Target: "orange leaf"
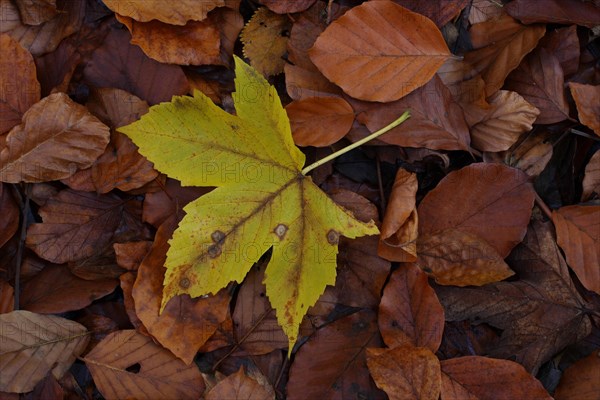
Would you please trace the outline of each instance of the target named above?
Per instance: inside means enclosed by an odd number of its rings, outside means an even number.
[[[558,386],[554,394],[555,400],[573,400],[594,399],[600,391],[600,381],[598,378],[598,371],[600,371],[600,352],[596,348],[591,354],[572,365],[564,371]]]
[[[154,398],[175,399],[199,399],[204,389],[204,385],[201,374],[196,365],[187,366],[167,350],[155,344],[151,338],[140,334],[133,330],[122,330],[110,334],[85,356],[84,360],[92,375],[99,391],[107,399],[141,398],[148,399]],[[137,373],[129,370],[134,367],[138,367]]]
[[[6,133],[13,127],[20,123],[22,115],[34,104],[40,100],[40,87],[36,75],[36,68],[31,54],[26,50],[15,40],[6,34],[0,35],[0,88],[3,88],[0,92],[0,135]],[[0,145],[0,151],[4,146]]]
[[[437,400],[440,395],[441,379],[440,362],[430,349],[407,345],[389,349],[367,348],[367,362],[369,370],[378,387],[384,390],[391,400]]]
[[[191,20],[200,21],[206,18],[209,12],[213,9],[217,7],[225,6],[226,0],[204,0],[200,2],[193,0],[181,0],[174,3],[166,2],[159,0],[131,0],[124,2],[117,0],[107,0],[103,3],[117,14],[130,17],[137,21],[144,22],[155,20],[174,25],[185,25],[187,21]]]
[[[573,205],[560,208],[552,213],[552,218],[556,228],[557,242],[564,251],[568,264],[572,268],[583,285],[588,289],[600,293],[600,206]]]
[[[433,352],[437,351],[441,343],[444,326],[444,311],[433,289],[429,286],[426,274],[412,264],[408,264],[393,272],[386,286],[379,307],[378,322],[382,337],[386,345],[391,348],[402,345],[412,345],[418,347],[426,347]]]
[[[481,74],[486,84],[486,97],[491,95],[501,88],[508,74],[518,66],[525,55],[535,48],[538,42],[545,32],[545,27],[541,25],[526,26],[519,23],[508,15],[501,16],[503,17],[473,25],[469,31],[474,50],[465,54],[465,61],[472,65]]]
[[[585,168],[585,175],[582,183],[583,189],[582,198],[582,202],[592,197],[595,192],[597,196],[600,196],[600,151],[596,151],[589,161]]]
[[[5,182],[41,182],[61,179],[69,177],[78,169],[89,167],[104,150],[109,140],[109,129],[82,106],[74,102],[65,93],[57,93],[46,97],[31,107],[23,116],[23,122],[11,130],[6,139],[6,147],[0,154],[0,179]]]
[[[418,238],[418,256],[417,265],[435,278],[436,282],[443,285],[466,286],[479,286],[502,280],[514,275],[512,271],[493,247],[484,240],[474,234],[461,231],[457,229],[451,228],[422,235]]]
[[[341,139],[350,129],[354,120],[354,112],[351,106],[344,99],[337,97],[311,97],[291,102],[285,108],[291,125],[292,133],[295,144],[299,146],[309,146],[322,147],[331,145]]]
[[[232,400],[267,400],[276,398],[273,388],[265,382],[261,383],[247,375],[244,371],[243,365],[236,373],[230,375],[221,381],[206,393],[204,398],[207,400],[221,400],[225,399]],[[286,343],[287,346],[287,338]]]
[[[449,51],[440,32],[432,21],[422,15],[410,11],[388,0],[366,2],[351,9],[333,23],[319,36],[309,54],[312,61],[327,78],[338,85],[350,96],[363,100],[385,102],[394,101],[406,95],[429,81],[438,69],[450,55]]]
[[[569,82],[569,87],[576,104],[579,116],[580,122],[592,129],[600,137],[600,85],[595,86],[576,83],[577,82]]]
[[[441,361],[442,381],[441,400],[464,400],[521,399],[552,400],[552,398],[537,379],[531,375],[519,364],[512,361],[495,359],[478,356],[466,356]]]
[[[507,256],[512,248],[522,240],[527,230],[534,199],[534,192],[526,174],[519,170],[498,164],[474,163],[458,171],[452,172],[442,179],[436,188],[428,193],[418,207],[420,222],[418,234],[422,235],[450,228],[454,228],[478,236],[495,248],[501,257]]]

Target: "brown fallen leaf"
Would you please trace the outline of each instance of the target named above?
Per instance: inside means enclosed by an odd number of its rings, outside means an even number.
[[[127,2],[123,2],[119,0],[107,0],[103,3],[117,14],[129,17],[137,21],[144,22],[155,20],[174,25],[184,25],[190,20],[199,21],[204,20],[212,9],[226,5],[226,0],[204,0],[200,2],[193,0],[183,0],[173,4],[165,2],[161,0],[131,0]]]
[[[461,400],[465,399],[476,400],[509,399],[527,399],[551,400],[552,398],[539,381],[525,370],[520,364],[507,360],[501,360],[478,356],[466,356],[441,361],[442,381],[441,400]]]
[[[13,196],[9,185],[0,182],[0,210],[2,210],[2,219],[0,219],[0,248],[15,234],[19,226],[20,210]]]
[[[543,48],[539,48],[526,57],[516,70],[509,75],[504,88],[518,92],[527,101],[537,108],[540,112],[535,122],[539,124],[549,124],[559,122],[569,118],[569,110],[564,93],[564,74],[557,58]]]
[[[414,347],[408,344],[390,349],[367,348],[367,364],[371,375],[379,388],[383,389],[391,400],[437,400],[440,395],[441,379],[440,362],[430,349],[421,347]]]
[[[353,8],[331,24],[318,38],[309,53],[311,60],[327,78],[338,85],[349,95],[361,100],[385,102],[397,100],[428,82],[450,54],[441,34],[432,21],[422,15],[415,13],[388,0],[367,2]],[[412,29],[416,25],[420,29]]]
[[[150,250],[152,245],[152,241],[134,241],[136,242],[114,243],[113,246],[115,253],[116,260],[119,266],[127,270],[136,271],[142,261],[146,256]]]
[[[446,286],[439,286],[435,288],[441,303],[444,307],[447,321],[475,320],[479,323],[484,322],[503,330],[499,342],[485,351],[490,357],[511,358],[522,365],[535,376],[541,364],[568,345],[577,341],[588,335],[591,329],[590,318],[584,314],[585,304],[571,280],[567,266],[554,239],[551,226],[547,223],[534,222],[523,242],[515,249],[507,260],[512,269],[516,272],[519,279],[511,282],[499,282],[479,287],[461,288]]]
[[[275,399],[275,393],[272,387],[259,382],[246,374],[243,367],[239,367],[241,368],[235,373],[222,380],[205,394],[205,400],[220,400],[224,399],[239,400],[245,399],[252,400],[264,400]]]
[[[553,147],[549,139],[552,133],[547,130],[539,130],[539,129],[529,133],[523,138],[518,141],[508,150],[497,154],[504,163],[511,166],[523,170],[529,177],[536,177],[541,174],[548,164],[553,154]],[[489,153],[483,156],[486,162]],[[495,159],[493,156],[489,158]]]
[[[3,280],[0,280],[0,314],[8,313],[14,310],[14,288],[7,282]]]
[[[472,126],[470,131],[471,135],[472,145],[479,150],[493,152],[504,151],[511,147],[520,137],[524,133],[532,130],[532,125],[536,120],[540,112],[536,107],[529,103],[521,96],[516,92],[500,90],[489,98],[490,109],[486,109],[479,122]],[[469,107],[464,111],[469,114]]]
[[[218,26],[220,34],[221,50],[221,59],[219,64],[228,66],[232,57],[234,49],[238,36],[244,25],[244,19],[238,10],[240,5],[234,6],[226,4],[227,5],[214,11],[216,24]],[[226,0],[226,3],[236,3],[236,0]]]
[[[557,243],[564,251],[568,265],[572,268],[583,285],[588,289],[600,294],[600,206],[588,205],[573,205],[564,207],[552,212],[552,218],[556,229]]]
[[[331,96],[338,96],[342,94],[341,89],[325,78],[319,71],[304,67],[288,64],[284,65],[284,71],[286,79],[286,89],[291,98],[295,100],[301,100],[305,98]]]
[[[590,159],[587,164],[585,168],[585,173],[584,178],[582,184],[583,189],[581,201],[585,201],[589,199],[596,194],[596,196],[600,196],[600,151],[596,151]]]
[[[498,3],[494,0],[473,0],[470,7],[468,19],[469,23],[473,25],[479,23],[494,19],[500,17],[504,13],[502,4]]]
[[[521,20],[523,23],[528,24],[539,22],[547,23],[570,24],[574,23],[591,28],[600,23],[600,9],[591,2],[574,0],[549,0],[542,2],[535,0],[516,0],[505,6],[506,12],[515,18]]]
[[[416,13],[424,15],[433,21],[436,25],[440,29],[449,22],[461,12],[469,2],[469,0],[440,0],[436,2],[432,2],[415,0],[392,0],[396,3]]]
[[[259,3],[264,5],[272,11],[279,14],[287,14],[301,12],[306,10],[312,6],[317,0],[258,0]]]
[[[473,25],[469,31],[474,50],[465,54],[464,60],[481,73],[486,85],[485,89],[486,97],[491,95],[501,88],[508,74],[517,67],[525,56],[536,47],[538,42],[545,32],[545,27],[541,25],[526,26],[521,24],[508,15],[503,15],[502,17]]]
[[[547,33],[539,42],[539,46],[545,48],[547,52],[554,55],[558,60],[565,76],[571,75],[577,72],[579,66],[580,56],[580,46],[579,39],[577,35],[577,25],[571,25],[571,26],[554,30]]]
[[[58,12],[56,4],[56,0],[20,0],[16,2],[16,6],[18,7],[22,22],[27,25],[38,25],[52,19]]]
[[[165,349],[155,344],[151,338],[142,335],[133,330],[122,330],[110,334],[91,351],[86,356],[84,360],[93,377],[97,387],[101,394],[107,399],[140,398],[149,399],[153,398],[196,399],[200,397],[204,389],[204,385],[199,369],[194,365],[186,366],[182,361]]]
[[[576,83],[577,82],[569,82],[569,88],[576,104],[580,122],[584,124],[594,131],[600,137],[600,85],[595,86]]]
[[[311,399],[340,398],[361,396],[367,398],[376,400],[385,398],[385,394],[377,389],[370,377],[366,365],[366,347],[380,347],[381,343],[378,332],[375,314],[369,310],[362,310],[340,319],[319,329],[298,351],[290,368],[289,379],[286,389],[288,399]]]
[[[474,163],[458,171],[452,172],[442,179],[436,188],[428,193],[418,207],[419,219],[419,236],[451,228],[475,235],[493,246],[501,257],[506,257],[514,246],[521,242],[527,230],[534,199],[534,192],[527,176],[522,171],[499,164]]]
[[[109,129],[82,106],[74,102],[65,93],[58,93],[46,97],[31,107],[23,116],[23,122],[11,130],[6,138],[6,146],[0,154],[0,179],[5,182],[42,182],[67,178],[72,175],[79,169],[89,167],[104,150],[109,140]]]
[[[50,371],[56,379],[61,378],[78,356],[83,352],[89,340],[88,333],[85,327],[75,322],[60,317],[41,315],[26,311],[20,310],[0,315],[0,324],[3,328],[0,332],[0,339],[2,343],[0,362],[0,367],[2,374],[0,381],[0,391],[19,393],[30,392]]]
[[[600,352],[596,349],[586,357],[578,361],[565,370],[555,391],[554,396],[555,400],[574,400],[593,399],[600,391],[600,381],[598,378],[598,371],[600,371]]]
[[[407,345],[427,348],[434,352],[439,348],[444,328],[444,311],[433,289],[429,286],[426,274],[412,264],[407,264],[392,273],[386,286],[379,306],[378,321],[380,331],[386,345],[391,348]]]
[[[293,101],[285,107],[291,126],[294,143],[298,146],[310,146],[321,147],[328,146],[336,142],[346,135],[352,126],[354,119],[354,112],[351,106],[343,99],[339,97],[310,97],[300,100]]]
[[[21,46],[18,42],[8,35],[0,34],[0,89],[0,131],[0,135],[4,134],[12,128],[20,123],[22,115],[34,104],[40,100],[40,85],[36,76],[36,68],[30,53]],[[0,145],[0,150],[5,146]]]

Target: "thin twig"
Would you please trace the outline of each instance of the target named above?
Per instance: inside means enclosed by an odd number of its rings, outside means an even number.
[[[536,204],[547,217],[551,220],[552,218],[552,210],[547,206],[543,200],[536,191],[535,194],[535,202]]]
[[[386,203],[384,191],[383,186],[381,170],[381,165],[380,158],[378,153],[376,153],[376,168],[378,184],[380,197],[380,203],[382,215],[385,214],[386,208]]]

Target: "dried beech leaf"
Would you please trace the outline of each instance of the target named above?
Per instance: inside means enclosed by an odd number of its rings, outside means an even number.
[[[7,282],[3,280],[0,280],[0,314],[8,313],[14,310],[14,288]]]
[[[18,0],[15,5],[19,8],[20,17],[23,23],[27,25],[38,25],[52,19],[58,12],[56,4],[56,0]]]
[[[243,367],[239,367],[241,368],[235,373],[222,380],[205,394],[205,400],[221,400],[225,399],[238,400],[248,399],[249,400],[275,400],[275,393],[272,387],[260,383],[246,374]]]
[[[309,8],[314,4],[316,0],[259,0],[259,3],[264,5],[272,11],[279,14],[287,14],[305,11]]]
[[[379,388],[383,389],[391,400],[438,400],[440,395],[441,377],[440,362],[430,349],[406,345],[389,349],[367,348],[367,362],[370,373]]]
[[[327,78],[338,85],[349,95],[361,100],[387,102],[397,100],[428,82],[450,54],[441,34],[433,22],[424,16],[410,11],[388,0],[366,2],[353,8],[331,24],[318,38],[309,53],[311,60]]]
[[[486,110],[485,116],[478,123],[471,127],[471,135],[472,145],[479,150],[494,152],[507,150],[517,141],[522,134],[531,130],[533,124],[540,112],[537,108],[529,103],[522,97],[518,93],[504,90],[500,90],[489,98],[490,109]]]
[[[588,289],[600,293],[600,206],[573,205],[560,208],[552,213],[552,217],[556,230],[557,242],[564,252],[568,264],[575,272],[580,281]]]
[[[539,48],[525,58],[518,68],[509,75],[506,82],[505,88],[518,92],[527,101],[539,109],[540,113],[536,120],[537,124],[547,124],[559,122],[569,118],[569,110],[564,93],[564,85],[563,72],[558,59],[548,52],[543,48]]]
[[[426,347],[433,352],[437,351],[440,345],[444,328],[444,311],[434,291],[429,285],[426,274],[412,264],[406,264],[392,274],[386,286],[379,306],[378,321],[380,331],[386,345],[391,348],[403,345],[412,345],[416,347]]]
[[[538,131],[531,131],[524,139],[519,141],[506,152],[497,154],[506,164],[522,170],[530,177],[538,177],[546,167],[550,160],[553,154],[553,147],[549,140],[550,135],[548,131]],[[484,158],[489,155],[484,155]]]
[[[569,88],[576,104],[580,122],[592,129],[600,137],[600,85],[595,86],[576,83],[577,82],[569,82]]]
[[[441,361],[442,381],[441,400],[457,400],[526,399],[552,400],[552,398],[537,379],[526,371],[520,364],[507,360],[501,360],[478,356],[466,356]]]
[[[92,375],[99,391],[107,399],[122,399],[127,398],[150,399],[199,399],[204,389],[204,384],[199,370],[196,365],[187,366],[167,350],[155,344],[151,338],[140,334],[133,330],[122,330],[110,334],[103,340],[90,352],[86,356],[84,360]],[[140,372],[129,372],[128,368],[137,365]]]
[[[503,86],[504,81],[510,72],[518,66],[525,55],[535,48],[538,42],[545,32],[545,27],[541,25],[526,26],[521,24],[506,14],[500,18],[473,25],[469,31],[474,50],[465,54],[465,61],[473,66],[480,73],[486,84],[485,92],[486,96],[490,96]]]
[[[291,27],[291,23],[287,16],[273,13],[268,8],[264,7],[258,9],[244,28],[240,34],[240,38],[244,46],[243,47],[244,56],[250,60],[250,64],[263,75],[268,76],[277,74],[282,72],[285,64],[284,56],[287,44],[289,31]]]
[[[499,3],[494,0],[473,0],[470,7],[468,19],[470,24],[474,25],[475,24],[487,21],[499,17],[504,13],[502,3]]]
[[[225,6],[226,0],[205,0],[201,1],[193,0],[181,0],[173,3],[160,0],[129,0],[125,2],[120,0],[104,0],[104,4],[117,14],[129,17],[137,21],[144,22],[155,20],[174,25],[185,25],[187,21],[191,20],[200,21],[206,18],[209,12],[215,8]]]
[[[325,78],[319,71],[295,65],[287,64],[284,67],[286,83],[286,89],[290,97],[295,100],[299,100],[312,97],[337,96],[342,94],[341,89]]]
[[[421,14],[432,20],[436,25],[440,29],[449,22],[461,12],[469,2],[469,0],[439,0],[434,2],[430,1],[410,0],[392,0],[396,3],[416,13]]]
[[[507,13],[526,24],[537,23],[535,22],[566,24],[577,24],[592,28],[600,23],[600,9],[597,3],[594,5],[591,1],[568,0],[547,0],[543,1],[533,0],[516,0],[511,2],[504,7]]]
[[[600,391],[600,380],[598,379],[598,371],[600,371],[600,354],[597,348],[591,354],[572,365],[565,370],[555,391],[554,396],[556,400],[574,400],[593,399]]]
[[[89,340],[87,329],[76,322],[55,316],[40,315],[28,311],[20,310],[0,315],[0,340],[2,344],[0,352],[0,367],[2,374],[0,381],[0,391],[21,393],[30,392],[50,371],[56,379],[60,379],[79,355],[84,351]]]
[[[577,25],[571,25],[571,26],[554,30],[548,33],[540,40],[539,45],[544,48],[558,59],[563,71],[566,77],[575,73],[576,73],[579,67],[580,55],[580,43],[577,34]]]
[[[22,115],[34,104],[40,100],[40,85],[36,76],[36,68],[30,53],[26,50],[16,41],[8,35],[2,34],[0,37],[0,135],[4,134],[12,128],[20,123]],[[0,151],[4,146],[0,145]]]
[[[419,237],[417,246],[418,256],[417,265],[433,276],[437,283],[444,285],[465,286],[479,286],[502,280],[514,275],[512,271],[497,252],[495,248],[475,234],[461,231],[457,229],[450,228],[432,233],[424,234]]]
[[[113,244],[117,264],[123,268],[132,271],[137,270],[139,266],[150,250],[153,242],[147,241],[137,241],[135,242],[117,243]]]
[[[428,193],[418,207],[420,235],[451,228],[474,234],[494,247],[502,259],[507,256],[512,248],[522,240],[527,230],[534,199],[534,191],[526,175],[522,171],[499,164],[474,163],[458,171],[452,172],[442,179],[436,188]]]
[[[600,151],[596,151],[589,161],[585,168],[585,175],[582,184],[583,189],[582,196],[582,201],[589,200],[587,199],[591,198],[595,192],[596,196],[600,196]]]
[[[309,146],[322,147],[331,145],[341,139],[350,129],[354,120],[354,112],[351,106],[344,99],[337,97],[312,97],[294,101],[287,105],[285,109],[290,121],[292,130],[292,134],[295,144],[299,146]]]
[[[0,247],[2,247],[16,232],[19,226],[20,211],[19,207],[11,193],[11,189],[9,185],[0,182],[0,209],[2,213],[2,217],[0,220]]]
[[[34,105],[24,114],[22,123],[11,130],[6,139],[6,147],[0,154],[0,180],[13,183],[22,181],[29,182],[42,182],[67,178],[75,173],[77,169],[87,168],[102,154],[109,140],[109,128],[88,112],[86,108],[74,102],[65,93],[57,93],[46,97]]]

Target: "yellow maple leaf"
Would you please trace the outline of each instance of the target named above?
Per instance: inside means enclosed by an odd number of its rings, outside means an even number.
[[[198,90],[193,97],[174,97],[172,102],[154,106],[140,120],[118,130],[129,136],[157,169],[189,186],[217,186],[214,190],[184,207],[186,214],[172,237],[167,255],[162,308],[176,295],[185,294],[195,297],[216,292],[233,281],[241,282],[254,263],[269,249],[273,248],[265,279],[266,291],[280,323],[290,342],[290,352],[297,338],[300,323],[308,308],[315,303],[326,287],[335,283],[338,242],[340,235],[351,238],[379,233],[373,221],[366,223],[356,220],[351,213],[335,203],[315,185],[302,167],[306,157],[293,143],[289,121],[275,90],[258,72],[236,57],[236,74],[234,100],[237,116],[225,112]]]

